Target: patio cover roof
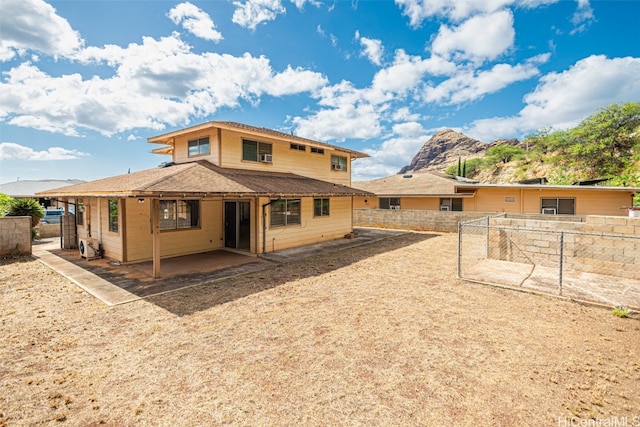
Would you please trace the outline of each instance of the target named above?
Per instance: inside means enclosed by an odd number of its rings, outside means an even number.
[[[269,172],[222,168],[207,161],[200,161],[155,168],[59,188],[38,193],[38,197],[197,197],[239,195],[278,197],[327,196],[338,196],[371,195],[365,191],[341,185],[288,173]]]

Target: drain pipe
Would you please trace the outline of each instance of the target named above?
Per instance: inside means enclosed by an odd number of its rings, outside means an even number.
[[[277,198],[279,199],[272,200],[267,203],[262,205],[262,212],[263,244],[263,255],[266,254],[266,232],[267,228],[266,223],[266,207],[269,206],[275,202],[281,200],[281,197]]]

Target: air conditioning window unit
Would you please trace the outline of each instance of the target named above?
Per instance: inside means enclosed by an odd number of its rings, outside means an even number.
[[[79,240],[79,249],[81,257],[85,258],[88,260],[95,259],[99,258],[99,244],[97,240],[92,238],[83,238]]]
[[[450,211],[450,210],[449,206],[445,205],[441,205],[440,207],[440,211]]]
[[[542,214],[550,214],[555,215],[557,213],[556,208],[542,208]]]
[[[390,205],[390,209],[393,210],[400,210],[400,205]]]
[[[342,166],[343,165],[337,164],[332,164],[332,170],[337,170],[339,171],[343,169]]]
[[[273,156],[270,154],[261,154],[260,157],[260,161],[263,162],[268,163],[272,163],[273,159]]]

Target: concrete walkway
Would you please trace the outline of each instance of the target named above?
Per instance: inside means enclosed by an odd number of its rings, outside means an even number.
[[[56,271],[107,305],[113,306],[130,302],[152,296],[226,279],[240,275],[272,268],[276,265],[375,242],[390,237],[406,233],[406,231],[362,228],[355,230],[355,237],[351,239],[341,239],[270,253],[257,257],[222,250],[162,260],[161,278],[153,280],[150,262],[131,264],[122,264],[105,259],[88,261],[81,258],[76,250],[61,250],[59,238],[34,244],[32,248],[33,256],[50,268]]]

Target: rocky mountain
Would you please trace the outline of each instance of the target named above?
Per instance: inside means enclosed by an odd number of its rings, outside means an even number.
[[[445,129],[436,133],[427,141],[413,158],[410,164],[402,168],[399,173],[403,174],[412,171],[414,172],[419,170],[443,172],[449,166],[457,163],[459,158],[466,159],[483,156],[486,151],[492,146],[505,144],[514,145],[519,145],[518,139],[503,140],[499,140],[489,144],[471,138],[461,133],[449,129]]]

